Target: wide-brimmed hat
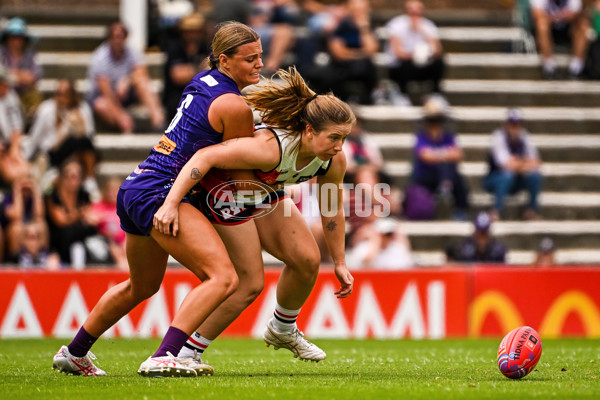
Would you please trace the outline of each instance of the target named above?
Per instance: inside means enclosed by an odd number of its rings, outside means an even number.
[[[423,106],[423,119],[426,121],[438,121],[446,119],[449,115],[450,107],[449,103],[441,96],[434,95],[427,99]]]
[[[179,23],[178,28],[183,31],[188,30],[199,30],[203,28],[205,21],[204,17],[201,13],[194,12],[183,17]]]
[[[28,41],[35,39],[29,32],[28,27],[26,23],[23,19],[18,17],[14,17],[9,20],[4,27],[1,35],[3,40],[10,36],[19,36],[24,37]]]

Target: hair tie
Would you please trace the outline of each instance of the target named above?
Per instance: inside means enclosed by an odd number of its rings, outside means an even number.
[[[310,102],[316,99],[318,95],[319,94],[315,94],[309,101]]]

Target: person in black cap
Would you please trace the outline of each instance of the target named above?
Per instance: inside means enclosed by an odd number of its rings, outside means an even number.
[[[523,218],[527,220],[536,220],[541,219],[537,198],[541,190],[542,178],[539,170],[541,162],[538,152],[531,140],[529,132],[523,127],[523,115],[519,109],[512,108],[508,110],[505,126],[493,131],[491,138],[492,147],[488,156],[489,172],[482,182],[485,190],[495,195],[494,209],[491,213],[493,219],[500,219],[504,210],[504,200],[507,194],[513,194],[525,189],[529,195],[529,201],[523,214]]]
[[[460,242],[449,246],[446,250],[447,262],[484,263],[505,263],[507,248],[505,244],[492,236],[490,229],[493,220],[488,212],[479,212],[473,222],[474,228],[473,234]]]
[[[534,262],[534,266],[552,266],[556,264],[555,258],[555,254],[556,248],[554,241],[549,237],[544,237],[540,242],[537,249],[536,254],[536,258]]]

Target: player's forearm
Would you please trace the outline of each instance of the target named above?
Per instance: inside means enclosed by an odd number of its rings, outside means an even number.
[[[179,173],[165,200],[165,203],[176,204],[180,203],[183,198],[206,174],[210,170],[211,166],[207,160],[201,156],[202,151],[200,150],[186,163]]]
[[[322,224],[324,232],[324,237],[329,251],[335,265],[345,264],[345,222],[343,210],[343,206],[339,203],[339,207],[337,214],[332,217],[321,216]]]

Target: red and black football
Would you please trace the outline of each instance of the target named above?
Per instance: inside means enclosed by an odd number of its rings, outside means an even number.
[[[498,366],[502,374],[511,379],[519,379],[525,376],[533,370],[537,364],[541,356],[542,350],[542,342],[538,333],[532,328],[528,326],[522,326],[511,331],[503,338],[498,349]]]

